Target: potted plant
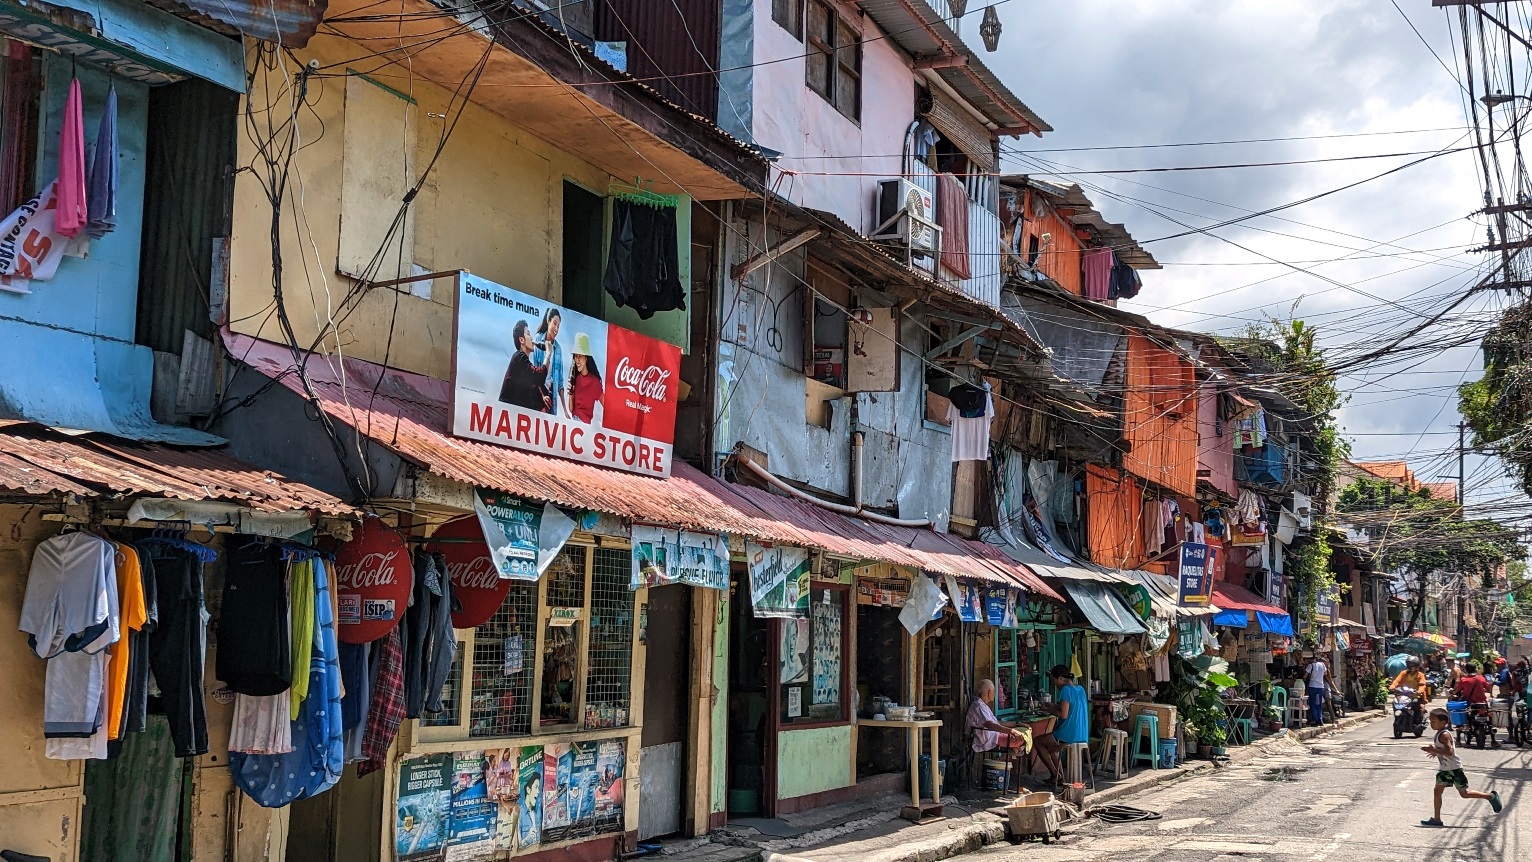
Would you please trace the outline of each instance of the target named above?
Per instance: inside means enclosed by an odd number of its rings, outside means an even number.
[[[1205,654],[1189,661],[1177,657],[1172,660],[1172,680],[1160,684],[1157,700],[1175,705],[1187,736],[1189,753],[1194,740],[1198,750],[1209,749],[1214,757],[1224,755],[1228,738],[1227,715],[1220,693],[1238,684],[1237,679],[1227,673],[1228,662]]]

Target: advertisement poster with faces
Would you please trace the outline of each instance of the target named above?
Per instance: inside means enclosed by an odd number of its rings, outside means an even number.
[[[746,543],[747,564],[750,580],[750,590],[753,613],[758,618],[806,618],[808,614],[810,576],[809,557],[807,549],[778,544],[764,545],[751,541]]]
[[[452,429],[454,435],[655,477],[670,475],[677,403],[680,396],[680,347],[624,329],[464,272],[458,276],[454,343]]]

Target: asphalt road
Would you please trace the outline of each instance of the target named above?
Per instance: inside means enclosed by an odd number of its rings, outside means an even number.
[[[1419,821],[1430,816],[1436,762],[1418,750],[1425,740],[1393,740],[1389,722],[1379,720],[1342,734],[1281,746],[1269,755],[1134,796],[1123,803],[1161,813],[1162,820],[1114,825],[1088,821],[1053,845],[996,846],[970,857],[979,862],[1137,862],[1144,859],[1159,862],[1396,862],[1476,862],[1532,859],[1532,749],[1461,749],[1471,788],[1498,790],[1506,806],[1497,816],[1486,801],[1463,800],[1450,790],[1443,804],[1444,828],[1423,828]]]

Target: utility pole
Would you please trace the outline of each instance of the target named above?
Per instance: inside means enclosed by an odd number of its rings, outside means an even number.
[[[1465,435],[1467,423],[1461,422],[1457,424],[1458,433],[1458,467],[1457,502],[1460,508],[1460,517],[1465,503],[1466,483],[1465,460]]]

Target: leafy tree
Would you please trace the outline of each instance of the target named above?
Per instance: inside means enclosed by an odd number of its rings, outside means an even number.
[[[1514,528],[1490,519],[1464,519],[1459,504],[1434,498],[1426,489],[1412,491],[1383,479],[1361,478],[1341,492],[1336,508],[1349,522],[1367,529],[1378,545],[1377,555],[1382,568],[1402,574],[1415,597],[1410,609],[1409,628],[1413,630],[1423,614],[1429,577],[1438,573],[1463,576],[1476,586],[1496,575],[1511,562],[1523,559],[1527,552]]]

